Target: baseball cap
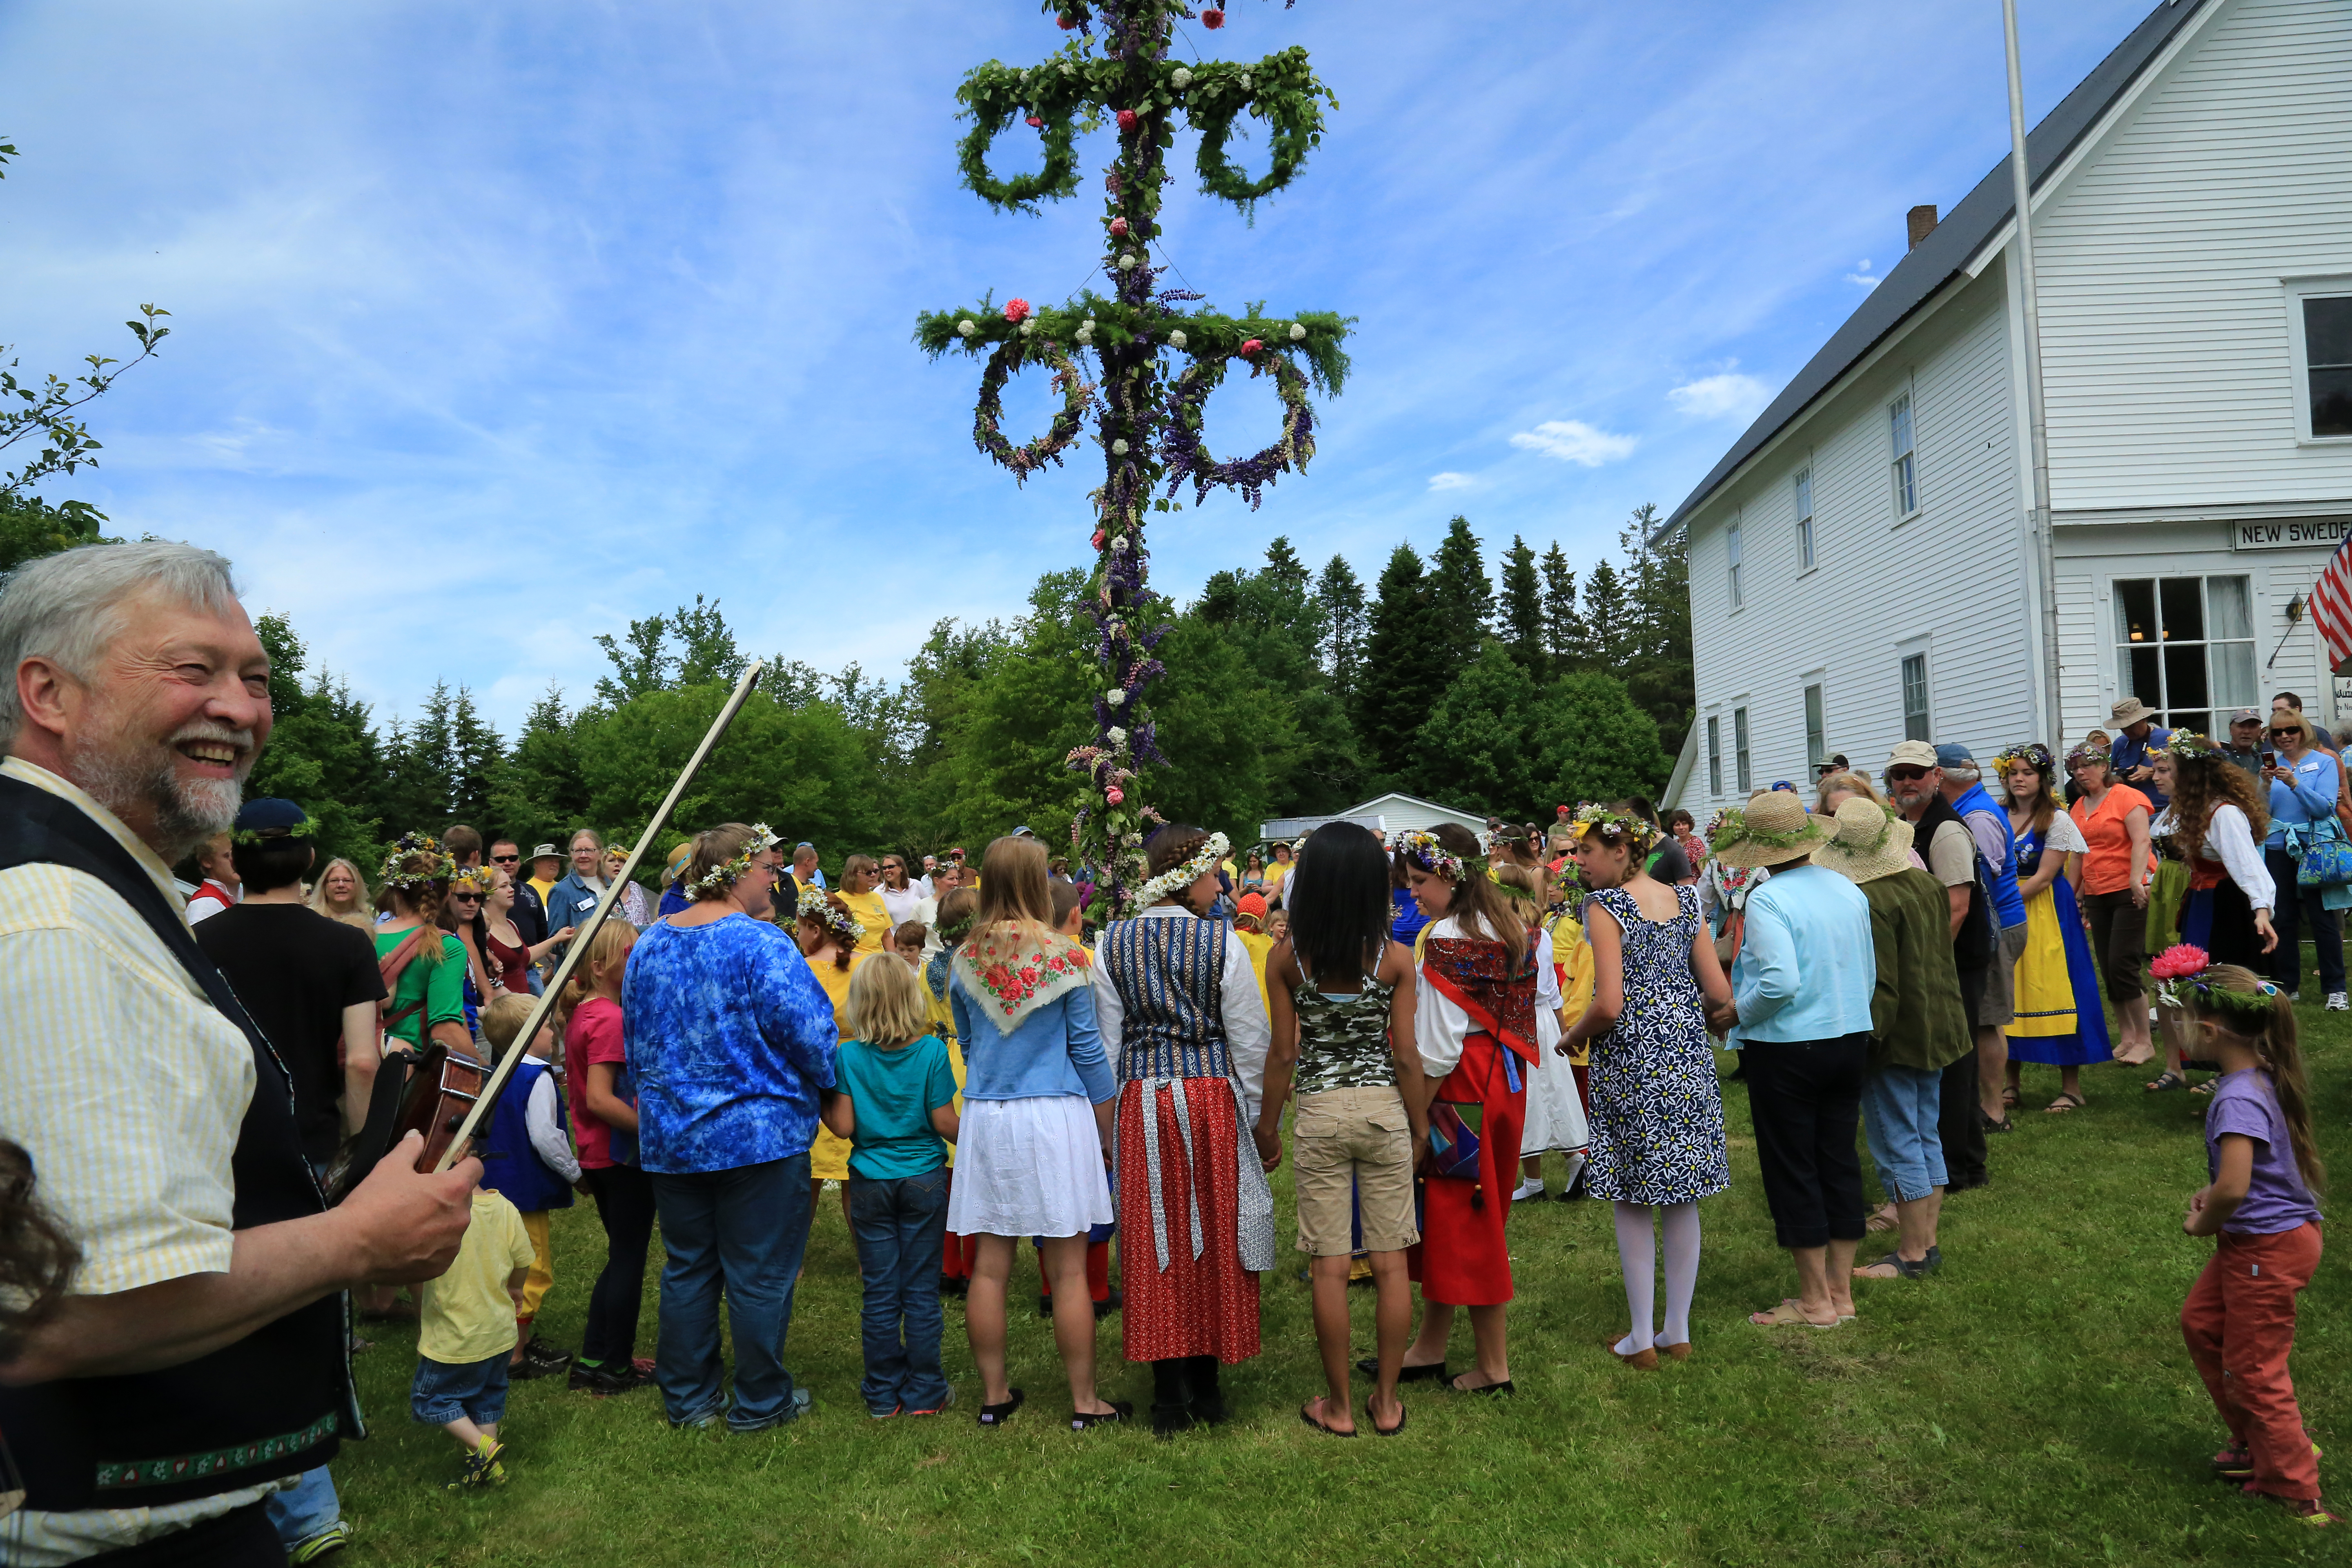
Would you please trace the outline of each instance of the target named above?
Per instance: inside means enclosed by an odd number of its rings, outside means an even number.
[[[2253,708],[2242,707],[2231,710],[2227,715],[2224,721],[2226,725],[2233,725],[2242,722],[2264,722],[2265,716]]]
[[[1916,766],[1933,769],[1941,765],[1937,749],[1921,741],[1906,740],[1898,743],[1891,750],[1885,767],[1890,770],[1898,766]]]
[[[1947,769],[1976,767],[1975,760],[1966,744],[1955,742],[1939,743],[1934,748],[1937,765]]]

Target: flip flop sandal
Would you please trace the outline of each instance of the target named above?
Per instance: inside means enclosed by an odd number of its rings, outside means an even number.
[[[1772,1328],[1804,1326],[1821,1330],[1830,1330],[1846,1320],[1841,1318],[1828,1325],[1813,1322],[1790,1301],[1784,1300],[1769,1312],[1750,1314],[1749,1321],[1756,1326]]]
[[[2189,1093],[2198,1096],[2210,1097],[2213,1091],[2211,1079],[2189,1086]]]
[[[2053,1102],[2044,1108],[2044,1114],[2064,1114],[2087,1106],[2087,1100],[2081,1095],[2068,1091],[2062,1091]]]
[[[1398,1436],[1404,1431],[1409,1418],[1409,1410],[1400,1405],[1400,1418],[1395,1426],[1384,1428],[1380,1426],[1373,1413],[1370,1399],[1367,1399],[1366,1415],[1376,1436],[1386,1437]]]
[[[2168,1068],[2155,1080],[2147,1083],[2144,1087],[2147,1092],[2164,1092],[2187,1087],[2187,1080],[2179,1072]]]
[[[1979,1106],[1979,1110],[1983,1131],[1990,1134],[2007,1134],[2014,1131],[2014,1124],[2005,1117],[1997,1120],[1984,1113]]]
[[[1515,1394],[1515,1383],[1511,1380],[1505,1380],[1466,1386],[1450,1381],[1445,1386],[1454,1393],[1491,1396]],[[1473,1375],[1466,1373],[1461,1375]]]
[[[1898,1230],[1900,1222],[1898,1216],[1875,1210],[1866,1222],[1866,1231],[1874,1234],[1883,1234]]]
[[[2013,1107],[2021,1104],[2021,1096],[2020,1090],[2015,1085],[2004,1089],[2001,1099],[2004,1107]]]
[[[1801,1310],[1801,1304],[1796,1298],[1785,1298],[1782,1304],[1791,1309]],[[1840,1313],[1837,1320],[1839,1323],[1855,1321],[1857,1313]],[[1939,1249],[1931,1247],[1929,1256],[1935,1262],[1940,1262]]]
[[[1359,1435],[1353,1430],[1342,1432],[1311,1415],[1307,1406],[1302,1405],[1298,1411],[1299,1419],[1305,1424],[1326,1435],[1337,1437],[1351,1438]]]

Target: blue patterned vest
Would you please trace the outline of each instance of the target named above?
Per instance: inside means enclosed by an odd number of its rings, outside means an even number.
[[[1232,1070],[1221,1009],[1227,922],[1190,917],[1158,916],[1114,922],[1104,931],[1107,967],[1122,1000],[1125,1037],[1118,1043],[1114,1061],[1120,1081],[1228,1077]]]

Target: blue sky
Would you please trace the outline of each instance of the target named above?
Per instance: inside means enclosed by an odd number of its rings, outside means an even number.
[[[1086,561],[1091,456],[1018,488],[970,444],[976,364],[926,361],[908,340],[916,312],[996,296],[1056,300],[1091,279],[1097,181],[1037,218],[995,215],[956,184],[954,88],[972,64],[1039,60],[1063,40],[1032,0],[750,4],[107,4],[0,0],[0,133],[21,150],[0,190],[0,339],[32,369],[127,344],[121,321],[142,300],[174,312],[166,349],[91,410],[104,467],[47,489],[101,506],[121,531],[195,540],[236,560],[251,605],[291,614],[319,660],[385,710],[408,711],[436,678],[470,686],[507,726],[551,679],[581,699],[604,664],[593,637],[701,594],[719,597],[748,648],[894,676],[936,619],[1014,613],[1038,571]],[[2000,6],[1992,0],[1402,5],[1388,0],[1234,0],[1231,25],[1179,50],[1241,60],[1299,42],[1341,100],[1319,153],[1250,226],[1191,186],[1191,137],[1180,135],[1165,254],[1214,305],[1356,315],[1353,381],[1323,408],[1315,465],[1270,489],[1261,512],[1223,496],[1158,527],[1154,581],[1181,598],[1281,531],[1315,564],[1343,552],[1369,581],[1400,538],[1428,548],[1457,510],[1497,552],[1516,531],[1589,566],[1638,502],[1673,506],[1901,252],[1909,205],[1951,206],[2007,149]],[[2022,0],[2028,115],[2038,118],[2134,26],[2151,0]],[[1213,450],[1255,450],[1276,427],[1274,398],[1236,378],[1208,410]],[[1045,423],[1045,389],[1015,385],[1004,426],[1017,441]]]

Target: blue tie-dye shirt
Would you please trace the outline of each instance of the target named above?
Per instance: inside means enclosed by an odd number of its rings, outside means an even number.
[[[818,1121],[818,1089],[835,1087],[837,1036],[833,1006],[792,940],[773,924],[736,914],[707,925],[683,929],[661,921],[646,928],[631,953],[625,975],[622,1003],[627,1065],[637,1091],[639,1168],[649,1173],[678,1173],[725,1170],[802,1154],[811,1149]]]

